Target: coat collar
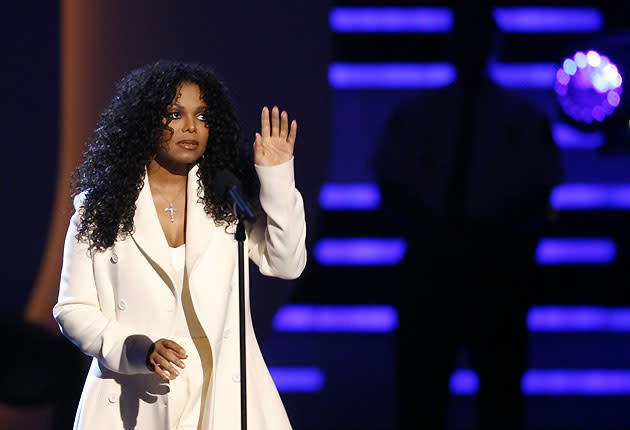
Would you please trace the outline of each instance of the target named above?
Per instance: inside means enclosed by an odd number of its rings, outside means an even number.
[[[160,224],[153,200],[147,173],[145,170],[144,183],[137,200],[134,217],[134,230],[132,238],[148,259],[158,266],[170,278],[171,286],[174,286],[173,268],[170,262],[169,246]],[[198,168],[196,164],[188,173],[187,184],[186,237],[186,270],[189,275],[198,263],[201,256],[207,248],[215,228],[214,222],[210,216],[206,214],[200,195],[197,174]]]

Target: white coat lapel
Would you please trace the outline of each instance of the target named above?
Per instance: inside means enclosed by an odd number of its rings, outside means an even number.
[[[136,204],[134,219],[134,231],[132,234],[132,238],[148,259],[162,271],[170,281],[169,288],[174,289],[173,272],[168,253],[168,243],[160,224],[151,193],[148,176],[145,171],[144,181],[144,185],[139,194]]]
[[[211,217],[207,215],[204,209],[204,204],[200,197],[202,192],[198,192],[199,188],[197,175],[198,165],[196,165],[188,172],[187,195],[186,232],[186,263],[187,271],[190,275],[198,263],[200,258],[207,249],[213,233],[216,227]]]

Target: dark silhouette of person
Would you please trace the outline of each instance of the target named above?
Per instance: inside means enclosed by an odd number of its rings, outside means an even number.
[[[383,208],[399,226],[408,243],[408,250],[399,272],[401,277],[395,298],[399,317],[397,336],[397,401],[399,428],[438,430],[447,427],[449,402],[449,378],[456,366],[459,350],[465,347],[470,365],[477,373],[480,383],[476,396],[479,429],[519,430],[524,426],[523,399],[520,382],[527,365],[527,339],[526,316],[529,304],[527,293],[535,279],[535,246],[550,222],[549,196],[551,189],[562,181],[562,166],[546,115],[511,92],[493,84],[485,72],[496,27],[489,10],[474,4],[468,8],[456,9],[452,53],[458,76],[453,85],[424,94],[394,110],[385,132],[386,137],[374,155],[374,168],[382,193]]]

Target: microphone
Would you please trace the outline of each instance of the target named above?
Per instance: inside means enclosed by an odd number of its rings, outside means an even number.
[[[217,173],[213,181],[213,188],[216,193],[230,203],[233,209],[235,216],[240,220],[245,220],[252,224],[256,221],[254,213],[242,194],[242,185],[239,179],[231,172],[229,170],[223,169]]]

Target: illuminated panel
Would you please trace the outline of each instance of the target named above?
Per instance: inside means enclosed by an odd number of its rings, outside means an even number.
[[[550,199],[552,207],[559,210],[592,210],[596,209],[613,210],[630,210],[630,184],[567,183],[556,186],[551,192]],[[371,183],[342,184],[330,183],[324,185],[320,191],[319,198],[320,208],[327,210],[374,210],[380,208],[381,198],[380,190],[377,184]]]
[[[329,66],[328,77],[330,86],[336,89],[435,89],[447,86],[455,81],[457,73],[453,65],[446,63],[334,63]],[[550,63],[492,63],[488,69],[490,76],[498,85],[509,88],[551,89],[555,81],[557,67]]]
[[[556,76],[557,66],[552,63],[491,63],[488,68],[488,71],[492,80],[499,85],[506,88],[552,89]]]
[[[322,186],[319,195],[319,204],[322,209],[329,210],[372,210],[379,208],[381,201],[381,196],[379,187],[373,183],[327,183]]]
[[[592,8],[566,7],[512,7],[510,8],[494,8],[493,13],[497,25],[501,31],[509,33],[551,33],[574,32],[596,32],[602,29],[604,22],[602,14],[599,10]]]
[[[583,183],[569,183],[556,186],[551,192],[550,199],[552,207],[559,210],[592,210],[596,209],[607,210],[625,210],[630,209],[630,184],[605,184]]]
[[[451,31],[453,24],[453,13],[447,8],[439,7],[338,7],[331,9],[329,16],[329,24],[332,31],[339,33],[445,33]]]
[[[630,332],[630,308],[610,308],[594,306],[534,306],[528,311],[527,322],[529,332]]]
[[[570,265],[593,264],[609,264],[615,261],[617,251],[615,243],[612,239],[604,238],[544,238],[539,241],[536,251],[536,260],[539,265]]]
[[[314,252],[316,260],[321,264],[327,266],[379,266],[396,265],[401,262],[407,250],[407,245],[404,239],[398,238],[324,238],[315,244]]]
[[[522,391],[527,395],[593,396],[630,395],[630,370],[600,369],[589,369],[585,370],[577,369],[537,369],[526,372],[522,380]]]
[[[524,394],[530,396],[540,395],[553,396],[599,396],[626,395],[630,394],[630,370],[601,369],[532,369],[525,372],[521,381],[521,389]],[[473,395],[477,393],[480,382],[476,373],[469,369],[457,369],[450,377],[449,386],[451,393],[457,395]]]
[[[328,77],[330,86],[336,89],[427,89],[440,88],[451,84],[456,78],[456,70],[450,63],[334,63],[329,66]]]
[[[273,320],[273,327],[275,331],[282,332],[355,332],[386,333],[394,331],[398,322],[397,312],[392,306],[382,305],[285,305],[279,309]]]
[[[558,122],[552,125],[552,132],[555,143],[559,148],[566,149],[596,149],[603,145],[605,140],[605,136],[603,132],[599,131],[588,132],[583,132],[565,123]]]
[[[286,367],[270,366],[269,370],[273,380],[279,392],[284,393],[315,393],[320,391],[323,387],[325,379],[323,371],[315,367]]]

